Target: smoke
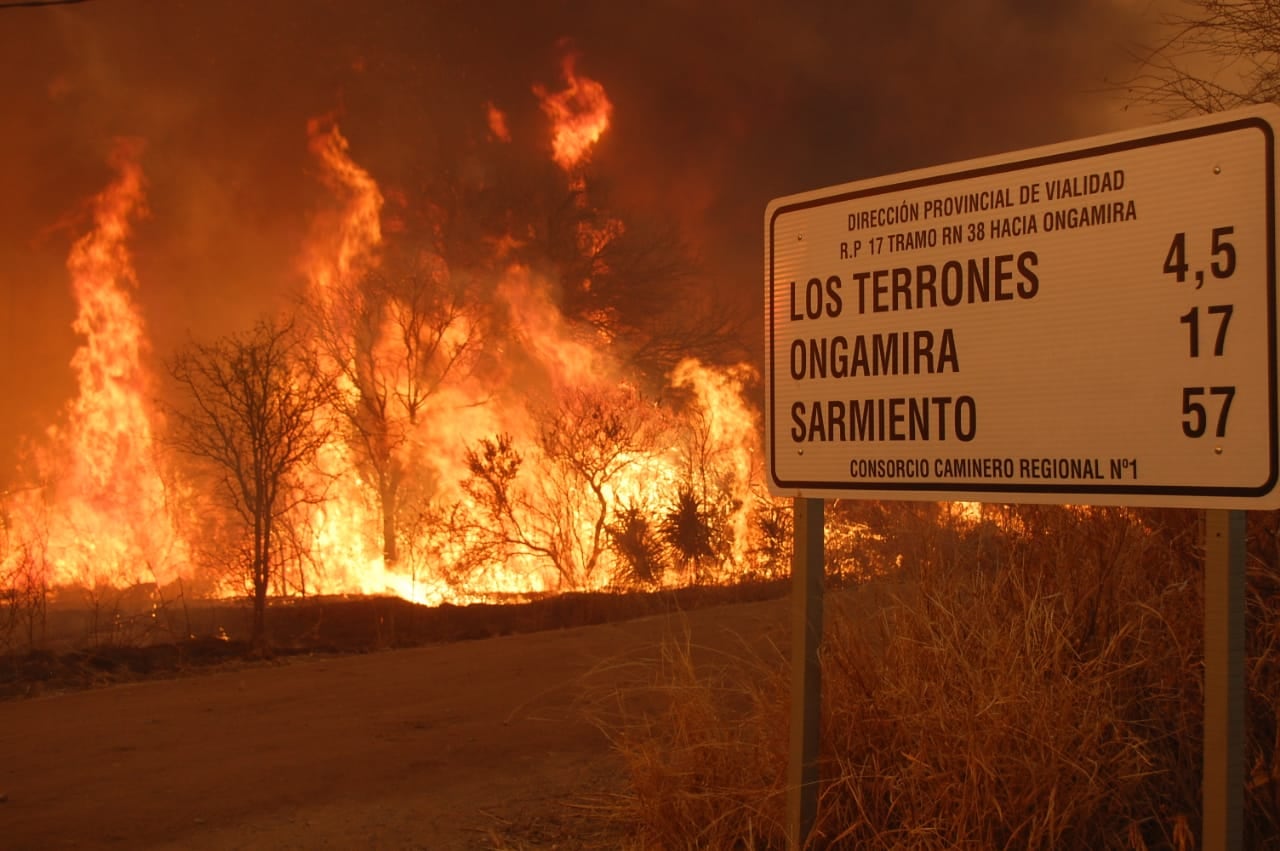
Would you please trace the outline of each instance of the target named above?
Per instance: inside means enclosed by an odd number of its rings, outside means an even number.
[[[228,333],[295,296],[303,283],[298,256],[312,222],[329,200],[307,150],[307,120],[326,113],[338,117],[357,157],[385,189],[387,221],[410,229],[438,186],[459,185],[509,201],[563,176],[551,161],[552,137],[534,88],[558,89],[565,55],[577,54],[576,72],[602,82],[614,105],[613,124],[594,151],[591,172],[630,217],[672,224],[701,260],[699,295],[759,316],[760,220],[767,200],[781,194],[907,168],[1038,144],[1105,129],[1115,121],[1098,91],[1144,23],[1125,4],[1106,0],[1031,4],[1010,0],[960,4],[840,2],[730,4],[672,0],[639,7],[585,2],[509,3],[204,0],[93,0],[80,5],[0,12],[0,37],[8,71],[0,100],[10,132],[0,135],[0,384],[0,488],[12,467],[17,441],[52,421],[75,387],[69,363],[76,344],[66,261],[69,245],[87,228],[86,200],[111,178],[106,156],[118,136],[145,138],[149,217],[138,224],[133,243],[141,306],[159,358],[188,338]],[[500,111],[509,143],[492,131],[493,110]],[[748,351],[761,345],[749,324]]]

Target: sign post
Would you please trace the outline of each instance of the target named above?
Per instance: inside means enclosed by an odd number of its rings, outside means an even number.
[[[1225,512],[1280,507],[1280,359],[1277,354],[1276,167],[1280,107],[1265,106],[821,189],[773,200],[765,215],[766,387],[765,436],[769,490],[799,500],[842,498],[1189,507]],[[1237,675],[1213,668],[1213,689],[1241,689]],[[1235,733],[1222,738],[1226,749],[1243,746]],[[1217,741],[1217,729],[1206,736],[1206,757]]]
[[[819,788],[818,762],[820,738],[821,677],[819,651],[823,628],[824,502],[820,499],[795,499],[794,504],[794,525],[795,543],[792,568],[791,617],[792,632],[791,653],[792,664],[790,749],[788,773],[788,841],[792,848],[801,848],[815,821]]]
[[[1210,510],[1205,512],[1205,618],[1204,630],[1205,678],[1205,705],[1203,771],[1203,814],[1202,847],[1208,851],[1223,851],[1242,848],[1243,834],[1244,733],[1245,591],[1245,512],[1232,510]]]

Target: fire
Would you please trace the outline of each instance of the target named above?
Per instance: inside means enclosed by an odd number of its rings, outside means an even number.
[[[690,390],[695,396],[695,405],[689,419],[687,461],[691,466],[691,479],[696,471],[711,469],[719,476],[718,484],[734,497],[726,517],[733,533],[733,561],[737,564],[745,564],[750,533],[751,485],[762,477],[759,436],[762,432],[756,415],[746,401],[746,387],[755,379],[755,371],[744,363],[727,369],[713,369],[695,359],[685,359],[678,364],[671,377],[671,386]]]
[[[535,86],[533,90],[540,100],[543,111],[553,122],[553,160],[568,172],[586,159],[592,149],[610,125],[613,107],[601,83],[574,73],[575,58],[570,54],[563,61],[562,67],[566,88],[552,93],[542,86]]]
[[[385,200],[375,180],[351,159],[349,143],[331,118],[317,118],[308,122],[309,148],[325,169],[322,173],[325,182],[344,202],[335,222],[325,222],[332,230],[314,241],[316,254],[307,264],[312,294],[322,299],[330,298],[334,289],[350,283],[372,263],[376,262],[376,250],[382,241],[381,212]]]
[[[173,528],[155,446],[152,380],[143,363],[147,345],[144,323],[131,294],[138,285],[127,244],[133,221],[145,212],[143,173],[139,162],[141,144],[120,141],[110,159],[118,177],[93,200],[92,229],[73,244],[67,263],[78,313],[71,327],[84,339],[71,361],[79,392],[67,407],[64,421],[48,430],[45,442],[35,447],[32,460],[43,487],[23,492],[21,500],[10,507],[10,545],[28,554],[39,553],[49,585],[122,586],[173,579],[185,565],[185,545]]]
[[[306,145],[332,200],[316,215],[299,259],[305,289],[297,323],[308,334],[309,362],[337,387],[332,403],[316,424],[324,446],[298,485],[308,493],[284,519],[291,553],[281,558],[272,591],[277,594],[392,594],[422,603],[463,602],[505,595],[726,579],[747,566],[754,498],[760,491],[758,424],[747,396],[755,371],[683,360],[667,376],[643,375],[629,365],[611,330],[617,318],[604,309],[567,316],[560,306],[567,289],[590,290],[595,278],[613,274],[609,249],[628,232],[622,219],[589,211],[584,174],[573,173],[563,189],[584,214],[569,238],[587,278],[558,282],[536,258],[537,228],[480,234],[469,252],[448,252],[442,224],[432,221],[425,242],[416,246],[401,214],[412,206],[406,190],[383,188],[331,116],[308,121]],[[94,228],[74,244],[68,264],[79,310],[73,327],[85,340],[72,361],[80,391],[33,458],[39,486],[5,498],[9,533],[0,582],[13,575],[12,558],[42,558],[48,584],[120,587],[148,581],[162,584],[197,571],[167,495],[181,491],[181,481],[163,478],[154,447],[163,422],[150,406],[146,329],[131,295],[138,285],[128,250],[132,222],[145,210],[138,149],[124,146],[113,160],[119,177],[94,200]],[[554,126],[554,158],[559,167],[574,173],[610,125],[612,106],[601,83],[576,74],[571,58],[564,60],[564,90],[533,89]],[[505,114],[489,102],[485,113],[491,140],[510,142]],[[226,564],[214,585],[226,594],[243,593],[243,581],[225,579]],[[471,257],[466,268],[446,258]]]
[[[510,143],[512,139],[508,126],[505,113],[491,102],[486,105],[486,112],[487,122],[491,138],[502,143]]]
[[[626,231],[626,223],[616,217],[606,216],[598,224],[593,222],[588,217],[577,222],[577,241],[579,253],[590,261],[587,277],[580,282],[581,289],[588,292],[593,286],[593,277],[610,273],[610,269],[607,251],[614,242],[623,236]],[[587,205],[584,181],[576,180],[573,185],[575,196],[575,206],[585,210]]]
[[[545,383],[555,388],[590,387],[614,375],[614,365],[605,352],[596,348],[588,330],[576,327],[559,312],[545,283],[523,265],[509,266],[497,292],[509,312],[514,336],[535,373],[527,379]]]
[[[378,508],[349,441],[342,439],[348,425],[343,415],[369,405],[370,386],[361,386],[360,377],[378,366],[361,361],[365,356],[359,337],[362,332],[374,332],[373,349],[387,345],[382,338],[389,336],[376,322],[374,328],[362,327],[367,304],[360,286],[379,265],[382,236],[381,212],[385,199],[375,179],[351,158],[349,142],[332,119],[314,119],[308,123],[309,148],[322,167],[322,179],[341,205],[337,213],[320,219],[304,262],[309,298],[317,318],[317,365],[333,376],[341,399],[321,427],[329,432],[315,469],[315,487],[326,494],[323,503],[305,516],[292,518],[308,540],[308,554],[317,566],[310,583],[312,593],[391,593],[419,602],[442,602],[448,590],[389,572],[373,532],[379,527]]]

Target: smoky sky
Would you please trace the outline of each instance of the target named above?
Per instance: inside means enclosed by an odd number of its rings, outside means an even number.
[[[573,52],[579,73],[602,82],[614,106],[613,123],[590,164],[620,208],[673,224],[701,261],[700,285],[760,316],[763,209],[776,196],[846,181],[1101,132],[1136,121],[1106,84],[1127,70],[1130,49],[1144,37],[1151,13],[1145,4],[1117,0],[929,2],[925,0],[779,3],[676,0],[649,3],[545,2],[521,3],[317,0],[90,0],[77,5],[0,10],[4,132],[0,134],[0,444],[0,484],[13,466],[17,442],[52,423],[74,389],[69,363],[77,343],[66,262],[68,248],[89,226],[88,200],[112,180],[107,153],[119,136],[143,140],[148,210],[131,243],[155,365],[184,340],[238,331],[297,287],[299,255],[314,216],[331,201],[305,146],[308,119],[332,115],[350,141],[352,155],[388,191],[411,199],[435,170],[464,168],[470,152],[489,143],[485,108],[490,102],[508,114],[513,147],[543,162],[550,158],[550,129],[532,87],[560,88],[562,57]],[[750,327],[747,350],[759,353],[763,332]]]

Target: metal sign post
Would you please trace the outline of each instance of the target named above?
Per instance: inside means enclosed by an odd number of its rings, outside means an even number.
[[[794,545],[791,598],[791,666],[792,670],[790,744],[787,791],[787,833],[791,849],[801,849],[810,833],[816,817],[820,778],[818,761],[820,741],[821,677],[819,651],[823,628],[824,558],[824,503],[822,499],[798,498],[794,501]]]
[[[1242,847],[1243,836],[1244,726],[1245,685],[1244,680],[1245,646],[1245,512],[1237,510],[1209,510],[1205,512],[1205,574],[1204,671],[1205,705],[1203,757],[1203,812],[1202,847],[1207,851],[1233,851]]]

